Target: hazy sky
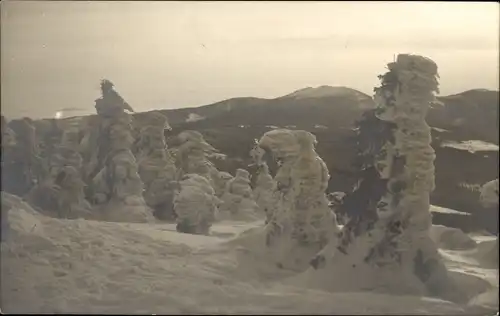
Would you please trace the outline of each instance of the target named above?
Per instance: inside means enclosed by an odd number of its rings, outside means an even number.
[[[3,0],[1,4],[1,112],[10,118],[19,116],[52,117],[57,110],[68,107],[83,108],[89,113],[94,113],[94,100],[99,97],[99,80],[106,77],[114,82],[118,92],[138,111],[160,108],[174,108],[203,105],[229,98],[242,96],[277,97],[308,86],[339,85],[351,87],[370,94],[386,64],[398,53],[417,53],[431,58],[438,64],[441,77],[441,95],[451,94],[474,88],[498,89],[499,61],[499,4],[495,2],[416,2],[206,2],[88,1],[26,1],[20,2]]]

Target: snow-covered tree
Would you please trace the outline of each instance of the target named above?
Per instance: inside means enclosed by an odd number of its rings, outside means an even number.
[[[379,77],[381,85],[375,89],[376,109],[367,112],[358,124],[357,142],[360,150],[358,156],[359,183],[344,199],[341,212],[346,213],[350,219],[341,232],[339,243],[326,246],[312,262],[313,268],[309,273],[323,280],[329,277],[329,288],[355,289],[366,288],[389,292],[441,296],[450,299],[459,299],[461,295],[449,277],[436,247],[429,235],[431,220],[429,196],[434,188],[434,151],[431,146],[430,129],[425,120],[430,103],[435,99],[434,93],[438,91],[437,66],[432,60],[416,55],[400,54],[396,61],[388,64],[388,72]],[[328,270],[327,275],[320,273],[324,269]]]

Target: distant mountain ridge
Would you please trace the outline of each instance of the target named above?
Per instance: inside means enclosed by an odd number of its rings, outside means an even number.
[[[241,116],[248,111],[247,107],[256,107],[252,110],[258,110],[249,117],[240,117],[244,121],[255,121],[258,114],[266,116],[272,113],[261,113],[265,112],[273,112],[287,110],[298,111],[292,109],[296,106],[309,106],[307,110],[320,111],[336,111],[348,105],[354,113],[375,106],[372,97],[355,89],[340,86],[336,87],[323,85],[315,88],[307,87],[283,96],[269,99],[252,97],[233,98],[198,107],[177,109],[159,110],[168,115],[171,125],[184,124],[191,113],[206,119],[213,119],[218,116],[234,118],[236,108]],[[442,103],[443,107],[435,106],[429,111],[428,120],[430,125],[444,129],[461,125],[476,138],[498,144],[498,133],[496,133],[498,118],[498,105],[499,91],[483,89],[472,89],[454,95],[436,97]],[[317,124],[325,125],[327,118],[331,118],[331,115],[324,116],[311,114],[319,118]],[[267,125],[277,125],[265,118],[263,118]],[[486,126],[477,126],[476,122],[486,123]],[[143,112],[135,115],[141,117]],[[262,111],[260,107],[268,108]],[[301,114],[300,119],[306,119]],[[285,105],[288,101],[289,105]]]
[[[356,106],[361,109],[371,108],[375,105],[371,97],[355,89],[344,87],[334,87],[325,85],[315,88],[309,87],[295,91],[289,94],[279,97],[270,99],[250,97],[233,98],[221,101],[208,105],[193,108],[173,109],[159,110],[169,116],[170,125],[182,124],[188,119],[191,112],[206,119],[214,119],[218,116],[221,120],[232,119],[236,116],[242,115],[241,119],[245,118],[241,124],[247,124],[258,123],[257,120],[262,118],[261,123],[267,125],[271,125],[275,124],[276,114],[286,115],[288,118],[279,119],[283,121],[295,120],[291,117],[305,110],[311,110],[318,114],[324,111],[329,111],[327,108],[332,107],[330,111],[343,106]],[[318,124],[324,125],[327,118],[322,115],[318,115]],[[307,105],[308,109],[295,108]],[[268,115],[272,115],[273,120],[267,120]],[[295,113],[286,114],[284,111],[291,111]],[[138,112],[137,117],[143,114]]]

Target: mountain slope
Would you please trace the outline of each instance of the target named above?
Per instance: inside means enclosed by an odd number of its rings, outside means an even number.
[[[429,125],[451,130],[459,137],[463,139],[474,139],[481,140],[498,144],[499,96],[499,92],[495,91],[479,89],[465,91],[459,94],[441,97],[438,99],[445,105],[442,107],[434,107],[428,115],[428,119]]]

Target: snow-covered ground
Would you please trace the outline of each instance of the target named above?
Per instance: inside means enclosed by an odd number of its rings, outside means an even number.
[[[450,131],[448,130],[435,127],[432,127],[431,129],[441,133],[448,132]]]
[[[194,314],[421,314],[486,315],[485,311],[471,305],[477,304],[498,308],[498,268],[484,268],[474,252],[479,250],[456,251],[442,250],[447,264],[456,274],[458,279],[476,292],[484,292],[481,297],[477,297],[468,304],[460,305],[436,299],[406,296],[395,296],[365,292],[351,293],[332,293],[283,285],[279,277],[287,277],[286,273],[269,264],[248,249],[261,247],[250,237],[251,231],[260,230],[264,223],[258,221],[249,223],[229,221],[214,224],[211,236],[199,236],[177,233],[173,224],[135,224],[53,219],[41,215],[26,206],[13,210],[8,214],[12,229],[8,241],[1,244],[1,308],[4,313],[63,313]],[[481,242],[495,241],[492,237],[475,237]]]
[[[273,129],[278,129],[279,127],[278,126],[270,125],[266,125],[266,127]]]
[[[465,150],[470,152],[473,153],[481,151],[499,151],[499,146],[495,144],[490,143],[479,140],[467,140],[469,141],[455,142],[445,142],[440,146],[443,147],[448,147],[457,149],[461,150]]]
[[[470,215],[470,213],[458,211],[442,207],[434,205],[431,205],[430,210],[431,212],[442,213],[450,214],[465,215]]]
[[[195,113],[190,113],[186,119],[185,121],[189,123],[190,122],[194,122],[198,121],[203,120],[206,118]]]

